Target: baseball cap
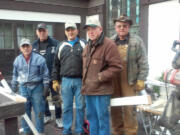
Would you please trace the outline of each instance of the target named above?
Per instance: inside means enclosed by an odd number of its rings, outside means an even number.
[[[77,27],[75,23],[71,22],[66,22],[65,25],[65,29],[72,28],[77,29]]]
[[[85,23],[84,29],[86,29],[88,26],[93,27],[101,27],[101,24],[98,18],[91,16],[93,17],[89,17],[86,21],[86,25]]]
[[[37,29],[47,29],[47,27],[45,23],[40,23],[37,25]]]
[[[117,22],[122,22],[129,23],[129,25],[132,25],[133,23],[133,21],[127,17],[127,16],[123,14],[123,16],[122,14],[119,18],[115,19],[114,20],[114,24]]]
[[[19,46],[20,47],[21,47],[26,44],[27,45],[31,45],[30,40],[26,38],[22,38],[24,39],[21,39]]]

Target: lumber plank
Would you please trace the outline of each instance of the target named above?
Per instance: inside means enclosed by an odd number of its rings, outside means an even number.
[[[16,102],[26,102],[26,98],[22,97],[21,95],[15,94],[14,95],[10,94],[7,90],[6,92],[6,89],[0,86],[0,94],[1,94],[12,100]]]
[[[124,106],[139,105],[145,104],[149,104],[153,103],[151,101],[151,97],[148,95],[144,95],[140,96],[133,96],[127,97],[115,98],[111,99],[111,104],[112,108],[114,106]]]
[[[13,117],[24,114],[25,112],[25,104],[24,102],[20,102],[18,103],[11,100],[4,102],[1,100],[0,107],[0,111],[1,109],[0,114],[0,119],[4,119]],[[1,98],[5,95],[0,94],[0,98]]]

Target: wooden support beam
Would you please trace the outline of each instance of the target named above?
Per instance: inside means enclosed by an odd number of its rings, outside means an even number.
[[[5,135],[18,135],[18,118],[16,117],[11,117],[13,118],[9,118],[4,120],[5,130]]]

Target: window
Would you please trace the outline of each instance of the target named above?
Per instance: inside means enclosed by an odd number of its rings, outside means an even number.
[[[17,24],[17,40],[19,45],[21,39],[23,38],[27,38],[30,39],[31,43],[36,39],[36,30],[37,24]],[[49,24],[47,24],[48,34],[49,36],[53,36],[53,26]]]
[[[0,23],[0,49],[10,49],[14,48],[13,35],[12,24],[10,23]]]
[[[110,37],[115,33],[114,28],[113,20],[117,18],[122,14],[126,14],[127,16],[133,20],[133,26],[131,27],[131,31],[129,32],[134,33],[138,33],[139,29],[139,24],[140,6],[139,8],[140,4],[140,0],[107,0],[107,7],[108,5],[107,10],[108,10],[107,13],[107,25],[106,32],[107,30],[107,35]]]
[[[49,36],[53,37],[53,26],[51,25],[47,25],[48,33]]]
[[[27,38],[30,39],[31,43],[35,40],[35,28],[36,26],[32,24],[17,24],[17,40],[19,45],[21,39],[23,38]]]
[[[14,22],[10,23],[4,22],[0,22],[0,49],[14,49],[14,45],[19,45],[20,41],[22,38],[26,38],[30,39],[31,43],[35,41],[37,39],[36,35],[36,31],[37,23],[30,23],[24,22],[26,23],[20,22]],[[47,24],[48,34],[48,35],[53,37],[53,25],[51,24]],[[17,42],[17,43],[15,42],[16,40]]]

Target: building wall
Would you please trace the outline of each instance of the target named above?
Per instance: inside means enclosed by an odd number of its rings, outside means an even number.
[[[108,1],[102,0],[0,0],[0,9],[16,10],[23,11],[30,11],[48,13],[66,14],[73,15],[79,15],[81,18],[81,22],[78,26],[79,32],[80,37],[86,38],[86,34],[83,28],[84,25],[86,20],[86,16],[97,15],[99,15],[100,19],[101,22],[105,32],[106,34],[107,16],[107,12],[106,8],[108,7],[107,2]],[[148,13],[149,5],[151,4],[168,1],[169,0],[140,0],[140,18],[139,33],[140,35],[143,39],[147,49],[148,43]],[[8,73],[6,71],[12,72],[12,63],[16,55],[18,55],[18,48],[17,44],[15,44],[13,49],[0,49],[0,70],[4,70],[4,74]],[[54,37],[57,39],[61,41],[65,38],[64,31],[64,23],[62,22],[47,22],[53,25]],[[16,25],[17,21],[12,20],[14,21],[9,20],[14,23],[12,25]],[[40,23],[38,22],[31,22],[35,24]],[[16,40],[13,42],[17,43],[17,39],[13,39]],[[19,22],[25,23],[27,22],[20,21]],[[12,32],[16,33],[16,30]],[[4,20],[0,20],[0,22],[2,21]]]
[[[81,24],[77,24],[78,26],[79,32],[79,36],[85,38],[86,34],[83,28],[84,25],[86,20],[86,16],[88,16],[98,14],[100,15],[100,21],[101,19],[103,25],[105,26],[105,15],[104,9],[105,1],[103,0],[0,0],[0,9],[22,11],[29,11],[47,13],[67,14],[70,15],[79,15],[81,18]],[[17,44],[18,40],[16,36],[14,39],[14,48],[10,49],[0,49],[0,71],[4,74],[6,78],[10,79],[12,74],[12,70],[14,58],[19,54],[19,50]],[[47,23],[51,24],[53,27],[53,36],[57,39],[61,41],[65,38],[64,31],[64,23],[62,22],[51,22],[51,20],[50,19]],[[32,21],[34,22],[29,21],[17,20],[7,20],[13,24],[13,34],[17,36],[16,25],[19,23],[24,23],[22,24],[30,23],[34,25],[35,26],[40,22],[36,21]],[[7,21],[5,20],[0,20],[0,22]]]
[[[43,4],[54,5],[66,6],[71,7],[76,7],[87,8],[88,6],[88,0],[13,0],[16,1],[27,2],[31,3],[35,3],[39,4],[39,3]]]
[[[88,11],[87,15],[89,16],[94,15],[99,15],[99,17],[100,21],[105,33],[106,33],[106,1],[104,0],[90,0],[88,5],[89,9],[88,7]]]
[[[105,4],[105,0],[89,0],[88,7],[88,8],[100,6]]]

